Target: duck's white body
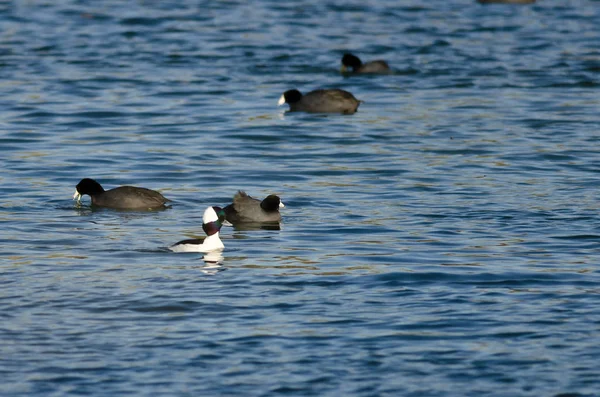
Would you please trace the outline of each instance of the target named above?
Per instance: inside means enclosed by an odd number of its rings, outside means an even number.
[[[185,240],[175,244],[169,247],[170,250],[174,252],[198,252],[205,253],[213,251],[221,250],[225,247],[219,236],[219,232],[210,236],[208,236],[203,240],[198,239],[192,240]]]
[[[170,250],[174,252],[198,252],[205,253],[214,251],[223,250],[224,246],[219,236],[219,231],[225,218],[225,214],[221,208],[217,207],[208,207],[203,214],[203,230],[207,233],[207,237],[200,239],[190,239],[181,241],[169,247]],[[217,215],[217,210],[221,216]]]

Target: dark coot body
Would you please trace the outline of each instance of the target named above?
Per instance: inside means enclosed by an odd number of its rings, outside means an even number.
[[[282,105],[287,102],[290,107],[290,111],[297,111],[313,113],[333,113],[352,114],[356,112],[361,102],[357,99],[349,92],[339,89],[320,89],[312,91],[304,95],[294,88],[285,92],[280,99],[278,104]]]
[[[285,207],[277,195],[269,195],[262,201],[251,197],[241,190],[233,196],[233,203],[224,208],[226,220],[233,224],[246,223],[273,223],[281,221],[281,215],[278,209]]]
[[[91,197],[92,205],[117,209],[154,209],[164,207],[165,203],[170,202],[162,194],[156,191],[145,188],[130,186],[123,186],[108,190],[104,190],[102,186],[96,181],[89,178],[85,178],[80,181],[76,187],[74,199],[80,200],[81,196],[88,195]]]
[[[390,68],[386,61],[381,60],[377,60],[364,63],[357,57],[353,55],[348,53],[343,56],[342,61],[342,73],[346,73],[350,68],[351,73],[362,74],[383,74],[390,73]]]

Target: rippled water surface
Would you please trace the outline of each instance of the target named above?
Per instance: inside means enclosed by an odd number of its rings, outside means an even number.
[[[394,1],[75,1],[9,1],[0,5],[0,166],[0,245],[0,376],[3,395],[360,396],[597,396],[600,389],[599,157],[600,137],[600,1],[541,0],[530,6],[482,5],[470,0],[438,2]],[[215,266],[198,254],[173,254],[165,248],[180,239],[202,236],[202,212],[207,205],[227,205],[239,188],[256,197],[279,193],[285,205],[281,230],[222,228],[223,262]],[[107,188],[128,184],[157,189],[174,202],[165,211],[139,212],[93,209],[87,196],[79,207],[71,199],[76,183],[84,177],[96,178]],[[343,87],[365,102],[354,116],[290,114],[275,105],[283,90]],[[367,60],[386,59],[395,73],[382,76],[341,76],[338,62],[347,50]]]

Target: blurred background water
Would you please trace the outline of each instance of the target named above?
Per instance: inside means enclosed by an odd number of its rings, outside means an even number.
[[[102,1],[8,1],[0,4],[1,158],[0,393],[9,396],[53,395],[400,396],[594,396],[600,389],[600,298],[598,196],[600,96],[600,1],[543,0],[528,6],[480,5],[470,0],[425,2],[409,1]],[[206,263],[201,254],[172,254],[164,248],[181,239],[202,235],[201,218],[206,205],[227,205],[238,188],[256,197],[279,193],[285,205],[281,230],[222,229],[225,250],[221,265]],[[128,184],[156,189],[175,202],[169,210],[143,213],[91,209],[88,197],[80,208],[71,199],[76,184],[83,177],[95,178],[107,188]],[[341,87],[365,101],[354,116],[289,114],[275,105],[283,90]],[[340,76],[340,56],[349,50],[365,60],[386,59],[395,71],[389,76]]]

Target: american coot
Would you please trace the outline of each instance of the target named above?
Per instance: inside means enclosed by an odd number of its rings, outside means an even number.
[[[203,230],[208,236],[204,238],[183,240],[169,247],[170,250],[174,252],[207,252],[219,250],[223,250],[224,246],[219,236],[219,232],[225,219],[225,213],[221,207],[208,207],[203,214]]]
[[[312,91],[303,96],[298,90],[294,89],[285,92],[279,100],[278,105],[280,106],[287,102],[290,107],[290,111],[300,111],[314,113],[333,113],[352,114],[356,112],[361,102],[354,97],[351,93],[340,89],[320,89]]]
[[[357,57],[348,53],[343,56],[341,63],[342,63],[341,70],[342,73],[346,73],[350,68],[352,73],[363,74],[376,74],[389,73],[390,71],[389,65],[383,60],[377,60],[364,63]]]
[[[285,207],[278,196],[274,195],[269,195],[262,201],[251,197],[241,190],[233,196],[233,203],[224,208],[226,220],[233,224],[237,224],[246,222],[259,223],[273,223],[282,221],[279,209]]]
[[[82,195],[89,195],[93,205],[103,207],[118,209],[154,209],[164,207],[165,203],[170,201],[157,191],[139,187],[127,186],[123,186],[105,191],[103,187],[95,180],[88,178],[84,178],[77,184],[75,193],[73,198],[80,202]]]

